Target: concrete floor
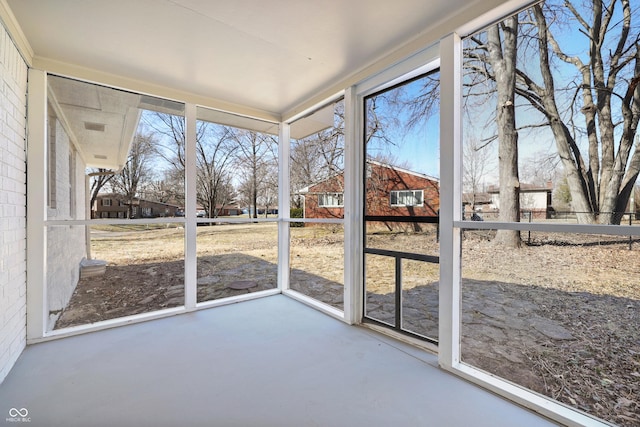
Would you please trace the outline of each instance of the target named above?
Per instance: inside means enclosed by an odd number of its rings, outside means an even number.
[[[492,426],[549,426],[553,424],[522,408],[438,369],[436,357],[363,328],[349,326],[286,297],[278,295],[261,299],[29,346],[0,387],[0,425],[28,425],[9,420],[11,408],[28,409],[29,426],[349,426]]]

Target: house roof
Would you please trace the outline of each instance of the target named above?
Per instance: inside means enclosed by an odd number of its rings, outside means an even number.
[[[377,165],[386,168],[391,169],[395,171],[408,174],[439,183],[439,179],[431,176],[392,165],[373,160],[368,160],[367,163]],[[322,180],[317,182],[298,190],[296,194],[302,194],[309,193],[311,188],[323,183],[338,176],[340,176],[344,173],[340,172],[332,175]]]
[[[525,183],[520,183],[520,192],[522,193],[527,192],[525,193],[542,192],[553,192],[553,182],[549,181],[544,185]],[[495,194],[500,192],[499,186],[492,185],[488,187],[487,192],[491,194]]]

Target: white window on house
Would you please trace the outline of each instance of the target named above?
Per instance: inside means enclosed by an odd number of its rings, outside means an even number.
[[[102,199],[102,206],[112,206],[112,203],[111,199]]]
[[[152,215],[152,208],[148,207],[143,207],[142,210],[142,216],[145,217],[151,217]]]
[[[423,206],[423,190],[395,190],[390,192],[390,202],[391,206]]]
[[[132,216],[135,217],[137,216],[138,212],[138,207],[134,206],[132,209]]]
[[[319,207],[344,207],[344,197],[343,193],[325,193],[319,194],[318,203]]]

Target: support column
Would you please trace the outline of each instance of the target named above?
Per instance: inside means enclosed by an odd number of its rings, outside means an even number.
[[[196,244],[197,230],[197,193],[196,191],[197,179],[196,146],[196,113],[197,109],[194,104],[188,103],[185,106],[185,211],[185,272],[184,276],[185,286],[185,308],[187,311],[194,310],[197,302],[197,248]]]
[[[278,231],[278,287],[281,291],[290,289],[290,221],[290,179],[290,125],[286,123],[280,123],[279,129],[278,152],[278,210],[279,214]]]
[[[440,98],[440,224],[440,271],[439,294],[439,364],[444,368],[450,368],[460,363],[460,325],[461,315],[460,264],[461,250],[460,231],[454,227],[453,222],[461,218],[461,163],[462,155],[460,110],[461,102],[461,85],[462,59],[461,38],[453,32],[440,41],[440,93],[447,95]]]
[[[28,75],[27,122],[28,133],[27,150],[28,167],[27,172],[27,292],[27,342],[43,337],[46,331],[48,319],[47,286],[46,271],[47,267],[47,232],[45,224],[47,217],[46,195],[47,187],[47,112],[47,77],[44,71],[29,69]]]
[[[344,124],[345,144],[344,176],[345,182],[344,209],[344,311],[345,321],[351,324],[359,323],[362,319],[363,305],[363,254],[362,249],[363,235],[363,205],[363,185],[364,145],[362,141],[361,128],[362,121],[355,87],[351,87],[345,90],[344,101],[345,120]]]

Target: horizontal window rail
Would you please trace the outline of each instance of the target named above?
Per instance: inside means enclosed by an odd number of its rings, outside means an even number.
[[[365,215],[364,220],[371,222],[391,222],[414,223],[428,223],[439,224],[439,216],[373,216]]]
[[[438,345],[438,340],[421,335],[411,331],[407,330],[402,327],[402,260],[405,259],[439,264],[439,256],[434,256],[405,252],[370,248],[364,248],[364,253],[374,255],[391,257],[395,259],[395,321],[393,326],[366,315],[366,309],[364,319],[373,323],[385,326],[390,327],[400,333],[409,335],[432,343]],[[365,309],[366,307],[366,291],[363,296]]]

